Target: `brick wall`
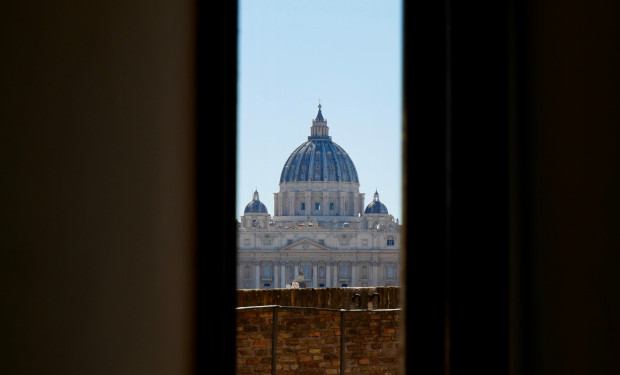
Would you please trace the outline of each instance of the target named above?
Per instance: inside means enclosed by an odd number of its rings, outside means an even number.
[[[237,307],[237,374],[271,374],[273,365],[278,375],[295,375],[340,374],[343,369],[345,373],[358,374],[397,374],[398,370],[400,309],[377,309],[373,310],[359,309],[324,308],[310,306],[292,306],[267,305],[261,306]],[[306,290],[280,289],[287,293],[310,293]],[[350,290],[343,290],[339,295],[348,297]],[[342,303],[346,298],[335,298]],[[359,292],[358,288],[340,288],[344,289],[354,289]]]
[[[400,310],[375,310],[373,311],[351,311],[344,314],[345,323],[344,344],[345,348],[344,355],[345,373],[350,372],[356,374],[398,374],[399,339],[399,326]]]

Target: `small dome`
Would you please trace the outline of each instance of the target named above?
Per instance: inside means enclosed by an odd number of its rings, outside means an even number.
[[[259,199],[259,195],[257,191],[254,192],[253,200],[249,203],[247,204],[245,208],[244,213],[262,213],[267,214],[268,212],[266,207]]]
[[[388,214],[388,210],[386,206],[382,203],[380,201],[378,192],[376,191],[374,195],[374,197],[373,201],[369,204],[367,206],[364,213],[367,214]]]

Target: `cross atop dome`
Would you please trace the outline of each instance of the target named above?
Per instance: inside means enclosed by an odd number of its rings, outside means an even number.
[[[320,103],[320,99],[319,98],[319,102],[318,109],[319,107],[318,113],[316,118],[313,122],[313,125],[315,121],[318,122],[326,122],[323,117],[321,110],[322,106]]]

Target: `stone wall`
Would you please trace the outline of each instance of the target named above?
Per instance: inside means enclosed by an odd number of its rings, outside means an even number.
[[[306,307],[341,309],[347,309],[368,308],[368,302],[373,302],[375,309],[387,309],[400,308],[400,287],[361,287],[359,288],[312,288],[290,289],[243,289],[237,290],[237,307],[259,306],[272,305]],[[360,294],[360,298],[353,298],[356,294]],[[371,297],[377,292],[378,297]]]
[[[385,304],[397,302],[398,288],[339,288],[305,289],[239,290],[237,299],[247,305],[237,308],[237,335],[236,339],[237,361],[237,374],[272,374],[272,368],[278,375],[309,375],[351,373],[364,374],[397,374],[399,363],[400,331],[400,309],[382,308],[381,302],[372,305],[378,309],[358,309],[359,302],[377,292],[381,297],[372,300],[385,300]],[[275,301],[291,302],[290,306],[268,303]],[[248,306],[249,301],[262,303],[260,305]],[[352,298],[356,293],[361,296]]]

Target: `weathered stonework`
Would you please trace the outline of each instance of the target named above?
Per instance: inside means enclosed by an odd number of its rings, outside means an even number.
[[[237,307],[249,307],[275,305],[286,306],[337,309],[367,309],[369,302],[373,303],[373,309],[391,309],[400,308],[400,287],[376,287],[352,288],[313,288],[291,289],[257,289],[237,290]],[[358,300],[356,295],[360,296]]]

